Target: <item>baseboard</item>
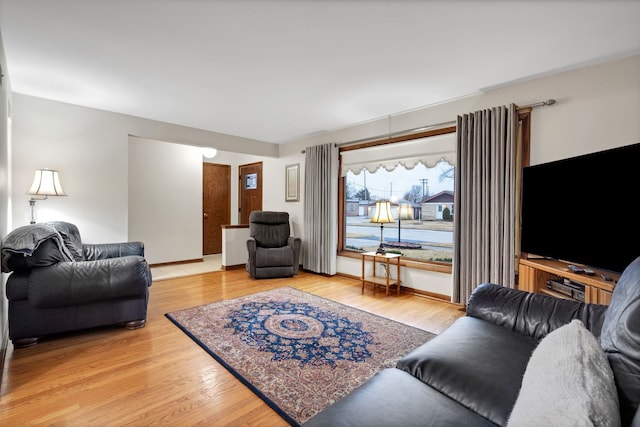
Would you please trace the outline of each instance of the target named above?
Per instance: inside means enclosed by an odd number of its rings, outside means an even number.
[[[451,303],[451,298],[450,296],[417,289],[401,285],[400,288],[401,293],[406,293],[424,297],[441,301]],[[361,277],[339,272],[336,275],[343,277],[349,278],[354,280],[361,281]]]
[[[447,295],[440,294],[422,290],[406,287],[401,286],[401,292],[404,288],[408,294],[409,293],[419,296],[446,302],[451,303],[451,297]]]
[[[247,264],[237,264],[235,265],[231,265],[227,266],[223,265],[221,266],[221,270],[226,271],[231,270],[244,269],[246,265]]]
[[[204,258],[198,258],[196,259],[184,260],[178,261],[150,264],[149,266],[153,268],[154,267],[170,266],[175,265],[185,264],[199,262],[204,262]]]
[[[1,336],[0,349],[0,384],[4,383],[3,382],[4,363],[6,357],[9,340],[8,338],[9,334],[8,327],[5,323]]]
[[[301,266],[299,267],[299,271],[303,271],[312,274],[319,275],[325,277],[332,277],[333,275],[326,273],[320,273],[305,269]],[[343,274],[338,272],[334,275],[339,276],[350,278],[353,278],[349,275]]]
[[[221,268],[224,271],[230,270],[243,269],[246,267],[246,263],[242,264],[239,264],[227,266],[222,265]],[[302,268],[300,265],[299,269],[302,270]]]

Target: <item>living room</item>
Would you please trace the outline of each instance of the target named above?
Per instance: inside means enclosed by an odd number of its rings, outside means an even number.
[[[295,142],[281,145],[241,140],[237,138],[13,93],[12,98],[13,119],[12,174],[12,221],[15,226],[28,223],[30,212],[26,190],[31,185],[34,170],[41,167],[58,168],[68,197],[52,197],[36,206],[40,220],[64,219],[77,224],[88,241],[119,241],[125,239],[145,241],[150,262],[154,264],[201,258],[201,178],[197,166],[203,160],[198,149],[175,141],[199,145],[214,140],[219,154],[213,161],[231,164],[231,212],[237,212],[237,166],[261,160],[269,185],[264,186],[263,209],[289,211],[295,233],[304,239],[303,213],[304,193],[299,202],[284,202],[284,166],[297,163],[301,165],[300,186],[304,188],[304,148],[333,140],[353,140],[387,131],[387,118]],[[392,117],[397,126],[411,128],[427,123],[439,123],[452,120],[458,114],[515,101],[523,105],[551,98],[557,99],[557,105],[533,110],[531,135],[531,165],[628,144],[638,140],[634,119],[639,109],[636,92],[639,55],[539,78]],[[142,171],[175,171],[171,174],[192,184],[184,184],[181,192],[165,191],[176,183],[170,183],[143,191],[135,187],[139,181],[127,177]],[[408,278],[416,288],[443,295],[450,295],[450,275],[413,269]],[[338,272],[358,276],[360,267],[357,259],[338,257]],[[133,149],[142,150],[143,165],[130,164]],[[231,224],[237,224],[237,215],[231,215]],[[176,223],[182,224],[180,230],[170,226]],[[608,120],[612,125],[602,126],[602,120]]]
[[[285,202],[285,165],[300,164],[300,186],[304,188],[305,167],[302,149],[323,143],[355,141],[400,130],[453,121],[460,114],[509,103],[524,105],[548,99],[557,99],[552,107],[535,109],[532,114],[530,163],[535,164],[640,142],[640,78],[640,55],[638,51],[614,54],[593,62],[479,91],[464,97],[408,111],[396,111],[391,114],[281,144],[242,137],[61,102],[11,91],[12,68],[5,61],[4,46],[0,44],[3,74],[0,137],[2,152],[0,200],[0,231],[4,236],[13,228],[28,223],[30,215],[29,196],[24,193],[31,183],[34,169],[45,167],[60,169],[67,197],[52,197],[36,205],[39,220],[63,220],[77,224],[85,240],[96,242],[144,240],[149,263],[163,263],[202,258],[201,174],[184,172],[199,171],[203,160],[199,148],[205,146],[215,147],[219,154],[212,162],[230,164],[232,173],[231,212],[238,211],[237,170],[239,165],[259,161],[263,162],[263,173],[269,184],[264,186],[263,205],[264,210],[289,211],[294,232],[304,240],[304,192],[298,202]],[[405,277],[407,286],[443,296],[451,296],[451,275],[420,269],[410,269]],[[143,170],[172,171],[183,178],[180,190],[173,187],[172,175],[158,187],[138,188],[136,174]],[[359,277],[360,260],[337,255],[337,269],[340,276]],[[6,342],[6,303],[4,299],[1,312],[2,338]],[[231,225],[239,220],[232,214]]]

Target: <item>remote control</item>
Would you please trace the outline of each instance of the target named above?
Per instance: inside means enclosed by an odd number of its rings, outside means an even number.
[[[590,276],[594,276],[595,274],[595,272],[593,270],[589,269],[585,269],[583,270],[586,275]]]
[[[574,265],[569,264],[567,267],[570,271],[576,274],[580,274],[586,272],[583,269]]]

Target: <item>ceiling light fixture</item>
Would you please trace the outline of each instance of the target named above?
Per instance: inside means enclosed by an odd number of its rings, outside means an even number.
[[[217,154],[217,149],[209,147],[204,147],[200,150],[202,151],[202,155],[206,158],[214,158]]]

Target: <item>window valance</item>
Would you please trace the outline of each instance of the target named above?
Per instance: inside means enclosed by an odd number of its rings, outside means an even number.
[[[349,170],[357,176],[364,168],[373,173],[382,166],[390,172],[400,164],[407,169],[413,169],[419,162],[430,168],[434,166],[443,159],[454,167],[456,156],[455,150],[456,144],[456,133],[447,134],[407,141],[387,144],[341,152],[341,176],[345,176]]]

